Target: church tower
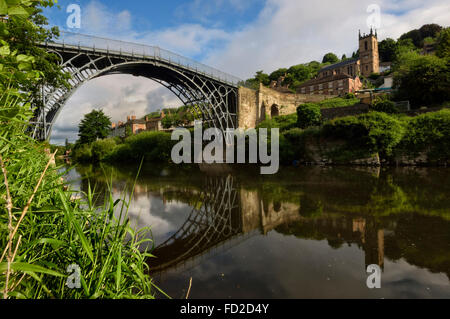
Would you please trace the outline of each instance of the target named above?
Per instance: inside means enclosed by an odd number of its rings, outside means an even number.
[[[361,74],[365,77],[369,77],[373,73],[379,73],[379,54],[378,47],[377,32],[373,33],[373,29],[371,27],[370,34],[366,35],[366,34],[361,35],[359,31],[359,38],[360,66]]]

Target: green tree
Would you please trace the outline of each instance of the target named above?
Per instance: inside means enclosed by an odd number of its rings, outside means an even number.
[[[339,60],[336,54],[330,52],[330,53],[325,54],[325,56],[323,58],[322,63],[329,63],[333,64],[334,63],[339,62]]]
[[[404,99],[410,100],[412,105],[416,106],[438,104],[450,100],[450,72],[448,59],[444,59],[434,56],[417,56],[403,62],[400,67],[400,71],[397,71],[394,76],[394,84],[398,89],[398,97]]]
[[[99,139],[103,139],[107,137],[111,126],[111,122],[109,117],[104,114],[103,110],[93,110],[93,111],[85,115],[79,126],[79,144],[86,144],[91,143]]]
[[[394,39],[388,38],[378,43],[380,44],[379,45],[379,54],[382,62],[390,62],[394,61],[396,54],[397,47],[397,43]]]
[[[300,105],[297,109],[297,126],[304,129],[305,128],[312,126],[317,126],[321,124],[321,119],[322,117],[320,107],[319,105],[312,103],[307,103]]]
[[[443,29],[440,33],[437,39],[437,47],[436,54],[438,57],[445,58],[450,58],[450,27]]]
[[[49,52],[44,48],[36,46],[36,44],[46,42],[60,35],[57,27],[47,28],[48,23],[47,18],[42,15],[43,7],[52,7],[56,1],[52,0],[35,0],[31,1],[21,0],[0,0],[0,17],[7,17],[6,23],[0,23],[0,39],[4,47],[7,43],[10,52],[14,52],[17,58],[19,63],[18,67],[19,71],[25,70],[31,67],[35,70],[39,70],[38,77],[34,76],[28,77],[19,77],[10,82],[10,85],[24,92],[28,92],[33,100],[35,105],[39,106],[40,101],[39,97],[41,86],[44,84],[55,87],[59,87],[67,85],[67,79],[70,77],[62,71],[59,65],[58,56]]]

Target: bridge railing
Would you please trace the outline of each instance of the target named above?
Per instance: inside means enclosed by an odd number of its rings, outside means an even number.
[[[72,46],[114,53],[123,54],[146,58],[154,58],[176,64],[185,68],[211,77],[211,78],[237,86],[241,79],[216,69],[164,49],[154,46],[145,45],[122,41],[109,39],[69,32],[61,32],[59,38],[51,43],[67,46]]]

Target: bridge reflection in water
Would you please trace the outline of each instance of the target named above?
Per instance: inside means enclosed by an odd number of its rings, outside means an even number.
[[[309,298],[314,297],[347,298],[364,297],[374,298],[423,297],[450,297],[450,256],[448,252],[450,245],[450,186],[447,182],[450,177],[450,171],[442,169],[392,170],[370,170],[343,168],[285,168],[276,176],[264,178],[250,171],[242,170],[219,176],[212,176],[190,167],[186,169],[150,166],[143,169],[137,181],[130,206],[130,220],[133,227],[151,226],[155,246],[152,252],[155,257],[148,260],[151,275],[164,291],[173,296],[184,297],[191,276],[194,282],[192,298]],[[105,175],[113,177],[113,194],[116,199],[130,193],[129,186],[133,185],[137,167],[113,167],[105,174],[102,168],[77,166],[78,174],[91,177],[91,185],[97,184],[97,190],[107,190]],[[379,264],[383,270],[383,289],[377,291],[366,288],[366,269],[368,264]],[[82,180],[81,189],[87,190],[87,180]],[[98,194],[100,200],[105,194]]]
[[[260,191],[245,189],[239,186],[235,178],[230,175],[226,177],[206,177],[202,192],[197,193],[194,207],[184,223],[177,232],[164,242],[160,244],[156,243],[156,247],[151,253],[157,257],[149,260],[149,264],[153,275],[177,268],[194,266],[197,260],[222,246],[226,249],[229,244],[234,245],[255,235],[266,234],[279,227],[287,226],[292,223],[301,223],[306,227],[313,228],[324,235],[332,246],[334,240],[357,244],[364,250],[366,267],[371,264],[376,264],[384,268],[384,232],[373,219],[321,215],[321,217],[308,217],[312,212],[310,207],[302,207],[297,203],[265,201]]]

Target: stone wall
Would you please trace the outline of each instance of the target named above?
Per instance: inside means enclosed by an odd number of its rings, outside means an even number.
[[[238,101],[238,119],[239,127],[245,129],[254,128],[261,122],[272,117],[272,115],[287,115],[295,113],[299,105],[310,102],[317,102],[336,97],[332,95],[316,95],[289,93],[280,92],[276,90],[260,85],[259,90],[254,90],[242,87],[239,88]]]

